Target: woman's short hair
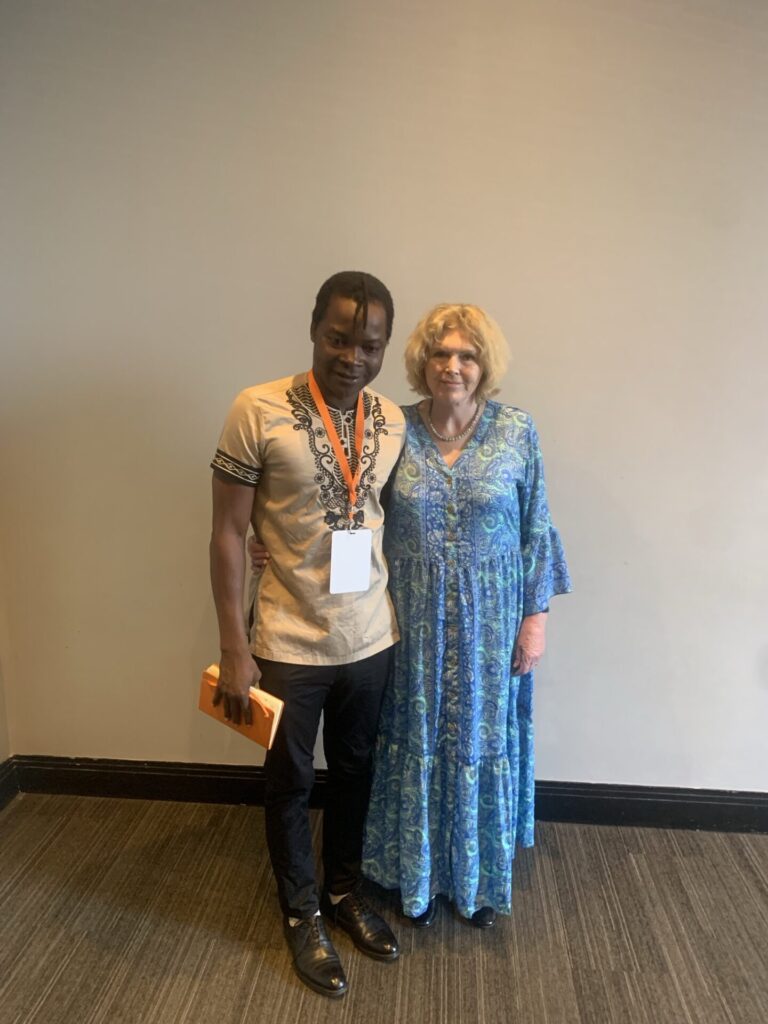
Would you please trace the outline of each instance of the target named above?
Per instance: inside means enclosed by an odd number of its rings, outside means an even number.
[[[406,377],[412,390],[428,398],[430,393],[426,383],[425,367],[434,346],[452,331],[459,331],[466,340],[475,346],[481,371],[481,378],[477,390],[477,398],[486,398],[498,392],[500,382],[506,370],[509,359],[509,347],[499,326],[478,306],[466,304],[451,304],[444,303],[436,306],[423,317],[409,337],[405,352]]]

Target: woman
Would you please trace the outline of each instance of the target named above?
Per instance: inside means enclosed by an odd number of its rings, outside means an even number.
[[[384,542],[390,573],[390,588],[401,632],[383,705],[364,848],[363,873],[386,888],[400,888],[404,914],[423,927],[434,921],[436,895],[448,897],[459,913],[480,928],[494,924],[496,912],[510,913],[515,845],[533,845],[532,672],[544,651],[546,619],[550,597],[571,590],[559,536],[550,521],[536,430],[528,413],[491,400],[506,364],[507,346],[498,328],[478,306],[439,305],[425,316],[409,339],[405,355],[409,384],[424,400],[406,409],[407,441],[391,487]]]

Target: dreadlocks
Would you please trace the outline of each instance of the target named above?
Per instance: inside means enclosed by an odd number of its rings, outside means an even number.
[[[394,307],[392,297],[386,286],[376,277],[368,273],[360,271],[343,271],[335,274],[326,280],[318,291],[311,319],[311,328],[315,328],[325,314],[330,301],[333,295],[356,301],[355,324],[360,317],[363,328],[367,326],[369,304],[378,302],[385,310],[387,327],[386,336],[388,341],[392,331],[394,315]]]

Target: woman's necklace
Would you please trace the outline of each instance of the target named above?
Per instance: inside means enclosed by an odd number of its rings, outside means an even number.
[[[474,414],[464,430],[454,435],[443,435],[435,427],[431,417],[432,405],[431,400],[427,414],[427,419],[429,427],[433,434],[440,440],[444,442],[452,442],[463,439],[471,432],[475,425],[479,415],[481,407],[480,402],[476,407]]]

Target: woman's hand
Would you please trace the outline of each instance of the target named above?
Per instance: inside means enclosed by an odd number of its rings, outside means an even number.
[[[534,670],[544,653],[546,644],[546,627],[547,613],[541,612],[523,618],[519,632],[515,642],[513,653],[512,670],[514,675],[522,675]]]
[[[266,548],[255,536],[251,536],[247,543],[248,555],[250,559],[253,573],[261,573],[264,569],[270,559],[270,554]]]

